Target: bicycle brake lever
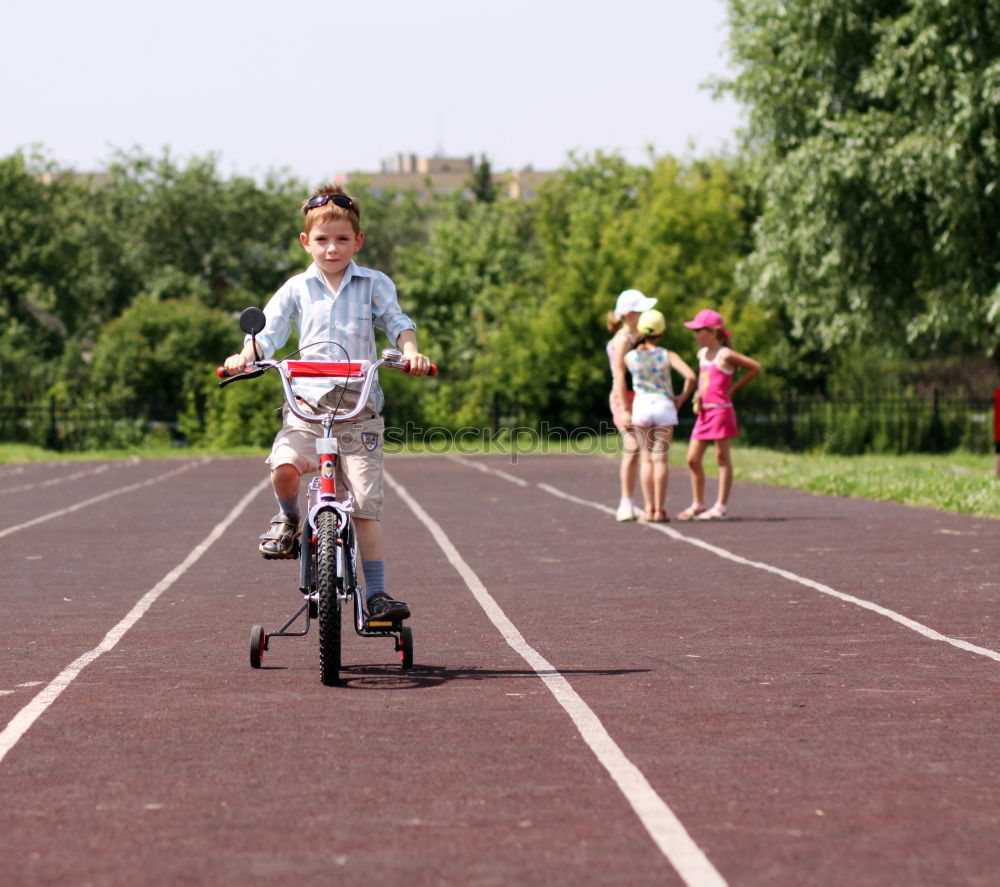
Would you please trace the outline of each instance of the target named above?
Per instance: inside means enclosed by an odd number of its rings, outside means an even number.
[[[258,377],[262,375],[266,370],[266,368],[261,368],[241,373],[231,375],[224,367],[217,368],[217,374],[221,380],[219,383],[220,388],[237,381]]]

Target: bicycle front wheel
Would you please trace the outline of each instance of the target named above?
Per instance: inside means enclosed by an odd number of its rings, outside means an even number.
[[[341,606],[338,594],[339,579],[337,565],[337,547],[338,535],[337,516],[332,512],[326,511],[317,516],[315,531],[316,590],[318,598],[318,610],[321,682],[329,687],[339,683],[341,663]]]

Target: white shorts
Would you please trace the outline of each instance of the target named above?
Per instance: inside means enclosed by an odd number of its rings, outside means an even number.
[[[632,405],[632,421],[635,426],[648,427],[676,426],[678,422],[678,416],[674,401],[666,395],[642,392],[637,392]]]

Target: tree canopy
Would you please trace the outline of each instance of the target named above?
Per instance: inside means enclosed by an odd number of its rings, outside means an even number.
[[[1000,359],[1000,7],[993,0],[730,0],[730,50],[738,73],[724,86],[749,109],[746,146],[755,163],[763,207],[755,228],[755,247],[743,269],[743,283],[754,299],[785,317],[790,335],[805,346],[824,348],[879,341],[907,347],[910,353],[978,351]]]

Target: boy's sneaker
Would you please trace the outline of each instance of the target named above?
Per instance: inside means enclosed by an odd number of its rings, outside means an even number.
[[[377,591],[366,597],[366,602],[369,615],[369,621],[383,621],[398,622],[410,617],[410,610],[404,602],[393,600],[385,591]]]
[[[616,514],[616,521],[621,522],[634,521],[638,519],[639,515],[639,511],[631,501],[623,501],[618,507]]]

